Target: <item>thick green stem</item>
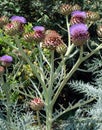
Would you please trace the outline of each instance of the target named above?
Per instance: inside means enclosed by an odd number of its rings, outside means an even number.
[[[39,65],[40,69],[42,72],[41,74],[40,72],[41,78],[45,84],[44,77],[45,77],[43,67],[42,54],[41,55],[42,49],[40,47],[39,43],[37,46],[39,51],[39,57],[40,61]]]
[[[39,110],[37,111],[36,111],[38,124],[40,128],[40,130],[42,130],[42,128],[40,120]]]
[[[54,50],[52,50],[51,55],[51,65],[50,74],[50,78],[48,86],[48,90],[47,90],[49,94],[49,98],[48,96],[50,102],[53,94],[53,89],[54,75]]]
[[[51,103],[52,97],[54,93],[53,92],[53,85],[54,79],[53,75],[54,71],[54,50],[52,50],[51,55],[51,67],[50,74],[50,78],[47,91],[47,96],[45,100],[46,106],[45,104],[46,114],[46,130],[51,130],[52,124],[52,116],[53,108]]]
[[[57,76],[60,71],[64,62],[68,59],[70,54],[74,48],[75,47],[74,44],[72,44],[67,51],[63,59],[63,61],[61,61],[61,62],[56,70],[54,74],[54,77],[56,77],[56,74]]]
[[[80,51],[80,55],[77,61],[70,71],[69,72],[64,78],[64,79],[61,83],[53,98],[52,103],[52,105],[54,105],[60,93],[67,82],[71,77],[73,74],[75,72],[82,62],[82,61],[83,47],[81,47]]]
[[[46,130],[51,130],[52,124],[52,108],[51,103],[48,103],[46,106]]]
[[[80,58],[78,60],[71,70],[66,76],[62,82],[61,83],[57,91],[54,96],[53,100],[52,101],[52,105],[54,105],[60,93],[67,82],[69,80],[73,74],[77,69],[81,63],[82,62]]]

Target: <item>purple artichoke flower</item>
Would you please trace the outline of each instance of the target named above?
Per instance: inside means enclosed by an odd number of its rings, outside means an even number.
[[[35,41],[41,42],[40,41],[44,38],[45,32],[45,28],[42,26],[35,26],[34,28],[33,26],[34,33],[33,37]]]
[[[87,41],[89,37],[88,28],[85,24],[75,24],[71,26],[70,29],[71,41],[76,45],[82,45]]]
[[[73,11],[72,13],[72,17],[79,17],[86,18],[86,13],[83,11]]]
[[[71,21],[70,19],[71,25],[81,23],[85,23],[86,13],[82,11],[73,11],[72,14]]]
[[[8,55],[3,55],[5,56],[0,57],[0,62],[1,60],[2,65],[7,67],[11,65],[11,63],[13,60],[13,58],[12,57]]]
[[[20,16],[12,16],[11,19],[12,23],[14,21],[19,21],[21,23],[26,23],[26,19],[24,17]]]
[[[41,32],[45,31],[45,28],[42,26],[36,26],[32,28],[34,29],[32,30],[37,31],[41,31]]]

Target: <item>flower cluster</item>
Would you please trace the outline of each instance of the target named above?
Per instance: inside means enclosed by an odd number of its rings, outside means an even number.
[[[70,31],[71,39],[72,43],[78,46],[80,46],[84,44],[89,38],[88,28],[86,24],[85,23],[86,17],[86,13],[83,11],[74,11],[73,13],[72,11],[71,24]]]
[[[90,22],[93,22],[100,19],[99,13],[98,12],[88,11],[81,11],[81,7],[77,4],[73,5],[69,4],[62,4],[60,7],[60,13],[66,16],[67,16],[71,14],[70,25],[71,25],[70,30],[71,40],[73,44],[74,42],[74,44],[79,46],[84,44],[89,38],[89,34],[87,24],[90,24]],[[97,33],[100,38],[101,36],[101,27],[98,27],[97,29]]]
[[[81,7],[77,4],[73,5],[69,4],[62,4],[60,7],[60,11],[59,12],[63,15],[68,15],[72,13],[74,11],[81,10]]]

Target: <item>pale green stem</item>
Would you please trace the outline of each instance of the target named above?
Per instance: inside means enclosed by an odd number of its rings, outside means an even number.
[[[62,67],[63,63],[64,62],[68,59],[71,52],[74,48],[75,47],[73,43],[68,49],[66,53],[64,59],[63,57],[63,62],[62,60],[55,72],[54,74],[55,78],[56,76],[59,72]]]
[[[39,62],[40,69],[42,72],[41,74],[40,72],[41,78],[45,84],[44,77],[45,77],[43,69],[43,64],[42,57],[42,53],[41,55],[42,49],[41,50],[40,45],[37,45],[39,52],[40,60],[40,64]]]
[[[40,51],[41,55],[42,55],[43,59],[49,66],[51,69],[51,66],[49,62],[45,56],[43,52],[44,51]],[[41,47],[40,49],[42,50]]]
[[[23,61],[21,61],[21,63],[18,68],[16,72],[14,74],[13,79],[14,81],[17,75],[20,70],[21,66],[23,65]]]
[[[98,47],[91,52],[87,54],[87,55],[83,57],[82,61],[84,61],[94,54],[99,50],[102,49],[102,45],[101,43]]]
[[[40,70],[38,70],[38,67],[35,66],[34,64],[32,64],[32,63],[24,52],[21,46],[20,46],[20,42],[19,39],[15,39],[15,41],[19,49],[19,50],[23,57],[24,57],[24,58],[27,62],[31,66],[32,70],[41,84],[43,89],[46,96],[46,92],[48,91],[46,90],[46,86],[45,84],[41,78],[40,75],[38,74],[42,72]],[[40,71],[39,73],[37,72]],[[38,70],[38,71],[37,71]]]
[[[51,102],[53,94],[53,88],[54,76],[53,78],[54,70],[54,50],[52,50],[51,55],[51,67],[50,74],[50,78],[47,91],[47,97],[45,97],[45,104],[46,118],[46,130],[51,130],[52,124],[52,117],[53,107],[51,106]]]
[[[68,19],[68,15],[66,15],[66,22],[68,34],[68,48],[71,44],[70,35],[70,31]]]
[[[40,97],[42,99],[43,99],[42,95],[38,88],[33,81],[29,78],[29,79],[31,82],[34,88]]]
[[[37,112],[36,110],[37,117],[38,125],[40,128],[40,130],[42,130],[42,128],[40,120],[39,109]]]
[[[72,44],[68,47],[66,54],[65,55],[65,59],[67,60],[68,59],[71,52],[74,48],[75,46],[76,45]]]
[[[52,101],[52,105],[54,105],[60,93],[67,82],[71,77],[75,71],[76,71],[80,64],[81,64],[82,60],[79,58],[76,63],[70,71],[66,76],[62,82],[61,83],[57,91],[54,96]]]
[[[54,96],[52,101],[52,105],[54,105],[60,93],[67,82],[71,77],[73,74],[77,69],[82,62],[82,57],[83,51],[82,46],[80,50],[80,55],[76,63],[75,64],[66,76],[66,78],[65,76],[59,87]]]
[[[63,76],[66,76],[66,68],[65,61],[63,55],[61,55],[61,57],[63,62],[62,69]]]
[[[33,99],[34,97],[34,96],[26,93],[18,89],[12,89],[15,91],[20,93],[21,94]]]
[[[54,79],[54,50],[52,50],[51,53],[51,65],[50,78],[48,86],[49,99],[51,99],[53,94],[52,95],[53,92],[52,91],[53,87],[52,89],[53,85]]]
[[[51,130],[52,124],[52,107],[50,102],[47,106],[46,104],[46,130]]]

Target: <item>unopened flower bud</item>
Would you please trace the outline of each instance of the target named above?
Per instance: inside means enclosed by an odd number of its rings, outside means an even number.
[[[0,28],[1,28],[9,22],[9,21],[8,17],[4,16],[0,17]]]
[[[95,21],[100,19],[100,16],[98,12],[88,11],[86,13],[86,19],[89,21]]]
[[[72,6],[72,11],[76,11],[81,10],[81,8],[78,4],[74,4],[76,5]]]
[[[31,100],[29,104],[32,110],[37,110],[35,111],[40,110],[44,107],[44,104],[42,100],[40,99],[42,98],[33,98],[35,99]]]
[[[26,42],[31,42],[29,43],[34,42],[34,32],[27,32],[29,33],[25,33],[23,36],[23,37]]]
[[[17,34],[21,34],[23,32],[24,28],[23,24],[22,24],[18,22],[14,21],[15,22],[8,23],[8,24],[4,26],[4,30],[5,34],[12,36],[16,35]]]
[[[72,11],[72,5],[66,4],[62,4],[60,8],[60,13],[63,15],[69,15]]]
[[[97,34],[101,39],[102,37],[102,25],[99,25],[97,28]]]
[[[67,48],[66,44],[62,43],[64,44],[61,44],[56,47],[56,51],[60,54],[65,54],[67,50]]]
[[[53,30],[48,30],[44,33],[46,34],[44,40],[44,41],[42,46],[47,48],[50,49],[54,49],[55,50],[58,45],[63,44],[63,42],[60,35],[55,31]]]

